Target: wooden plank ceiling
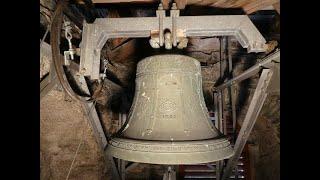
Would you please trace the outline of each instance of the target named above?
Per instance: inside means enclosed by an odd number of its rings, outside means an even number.
[[[175,0],[176,1],[179,9],[183,9],[187,5],[209,6],[220,8],[241,8],[248,14],[254,13],[255,12],[259,10],[270,9],[275,9],[280,15],[280,0]],[[158,3],[161,1],[159,0],[92,0],[93,3],[146,3]],[[162,0],[163,4],[169,4],[170,0]],[[173,2],[173,0],[171,0],[171,2]]]

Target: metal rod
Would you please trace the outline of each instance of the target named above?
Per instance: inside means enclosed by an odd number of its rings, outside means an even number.
[[[223,180],[227,179],[230,177],[232,170],[236,165],[238,161],[242,151],[245,145],[258,116],[263,106],[265,100],[268,94],[267,91],[268,86],[272,77],[272,70],[267,69],[263,69],[262,73],[251,101],[246,115],[241,128],[237,139],[234,147],[235,151],[235,152],[234,156],[229,159],[226,167],[222,177]]]
[[[125,180],[126,168],[125,169],[126,161],[125,160],[121,160],[121,162],[120,167],[121,165],[120,169],[121,175],[121,180]]]
[[[215,127],[219,130],[220,130],[220,126],[219,124],[220,120],[219,111],[219,100],[218,95],[219,97],[218,93],[214,93],[214,99],[215,113],[214,111],[215,119]],[[219,161],[217,162],[216,163],[216,179],[219,180],[220,178],[220,173],[219,173],[221,168],[220,165]]]
[[[111,163],[112,171],[112,179],[119,180],[121,180],[120,174],[117,168],[116,162],[115,161],[113,157],[109,155],[108,156],[108,157]]]
[[[40,59],[42,59],[44,57],[48,58],[50,64],[50,68],[49,73],[40,83],[40,99],[41,99],[45,96],[53,89],[54,89],[59,82],[56,75],[56,71],[53,64],[52,57],[51,45],[45,42],[44,41],[40,48]],[[75,62],[71,62],[69,68],[77,72],[79,70],[78,68],[79,66]],[[62,58],[63,58],[62,54],[61,57]]]
[[[218,93],[218,104],[219,108],[218,106],[219,114],[218,112],[219,118],[219,127],[218,129],[223,133],[224,133],[223,130],[223,110],[222,97],[222,93],[220,90]]]
[[[214,104],[215,110],[214,108],[215,112],[214,110],[215,122],[215,126],[218,130],[219,128],[219,120],[220,122],[219,117],[219,113],[218,98],[218,93],[214,93]]]
[[[223,77],[225,73],[228,69],[227,48],[227,36],[225,36],[221,38],[221,54],[222,60],[220,62],[220,78],[222,78]],[[226,100],[227,94],[225,97],[225,93],[224,90],[221,90],[222,105],[223,117],[223,131],[224,135],[227,135],[227,114],[226,110],[227,104],[225,100]]]
[[[257,73],[262,69],[260,68],[271,68],[273,63],[275,62],[279,63],[280,61],[280,50],[270,55],[265,58],[259,63],[253,66],[238,76],[230,80],[215,88],[216,91],[223,89],[234,84],[242,81],[251,77]]]
[[[229,100],[229,104],[231,107],[232,125],[232,143],[234,143],[236,138],[236,116],[235,99],[235,95],[234,88],[233,86],[229,86],[228,89]],[[232,55],[231,38],[232,37],[228,37],[227,40],[227,47],[228,65],[228,80],[232,79],[233,77],[233,72]],[[235,179],[238,179],[238,175],[239,175],[238,171],[238,167],[236,165],[235,172]]]
[[[222,119],[223,115],[222,106],[221,91],[218,91],[220,92],[214,94],[215,102],[215,124],[217,128],[220,132],[223,132],[223,126]],[[217,161],[216,164],[216,176],[218,180],[220,179],[220,175],[222,171],[223,165],[223,161]]]
[[[118,167],[119,173],[121,177],[121,180],[125,180],[126,168],[126,161],[121,159],[117,159],[118,161]],[[118,116],[119,114],[118,129],[119,131],[120,129],[123,125],[125,122],[125,118],[126,118],[125,114],[119,113]]]
[[[229,86],[228,90],[230,101],[229,101],[231,105],[232,122],[233,132],[233,141],[235,141],[236,129],[237,120],[236,117],[236,110],[235,95],[234,86],[230,85],[232,86]],[[233,68],[232,55],[231,38],[232,37],[228,37],[227,41],[228,47],[228,59],[229,71],[229,75],[228,80],[232,79],[233,77]]]

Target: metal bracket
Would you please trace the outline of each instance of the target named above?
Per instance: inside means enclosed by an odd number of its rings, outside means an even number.
[[[197,36],[197,37],[228,36],[235,36],[243,48],[247,48],[248,52],[262,52],[266,51],[266,41],[254,25],[246,15],[205,16],[179,16],[179,10],[171,9],[171,17],[165,17],[164,10],[159,9],[157,12],[157,17],[144,17],[122,18],[97,18],[94,23],[89,24],[84,21],[81,47],[80,68],[80,74],[86,76],[90,76],[91,79],[99,79],[100,65],[100,52],[107,40],[111,38],[135,38],[150,37],[159,32],[159,45],[162,46],[164,42],[164,34],[163,30],[169,30],[173,36],[173,45],[176,45],[180,39]]]

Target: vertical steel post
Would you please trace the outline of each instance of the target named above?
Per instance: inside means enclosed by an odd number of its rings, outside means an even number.
[[[220,129],[220,122],[221,122],[220,118],[219,101],[219,97],[218,93],[214,93],[214,99],[215,113],[214,111],[215,119],[215,126],[219,131]],[[217,161],[216,164],[216,179],[219,180],[220,178],[220,168],[221,170],[220,163],[221,165],[220,161]]]
[[[234,147],[235,151],[235,152],[234,156],[229,159],[227,163],[227,165],[223,173],[222,179],[224,180],[229,178],[231,174],[232,170],[236,165],[243,149],[254,125],[259,114],[263,106],[265,100],[268,94],[267,91],[268,86],[270,82],[272,75],[272,70],[266,69],[264,69],[261,75],[255,91],[244,120]]]
[[[119,174],[121,178],[121,180],[125,180],[126,168],[126,161],[122,159],[118,159],[118,166]],[[126,114],[119,113],[118,129],[120,129],[124,124],[126,120]]]
[[[228,87],[229,93],[232,115],[233,133],[235,136],[236,132],[236,111],[235,94],[235,90],[233,85],[232,85]],[[233,77],[233,69],[232,56],[231,37],[229,37],[227,42],[228,46],[228,59],[229,71],[229,75],[228,80],[232,79]],[[236,138],[233,138],[233,142],[235,139]]]
[[[235,94],[233,85],[232,85],[228,87],[229,103],[229,104],[231,107],[232,125],[232,143],[234,143],[236,138],[236,115],[235,98]],[[233,70],[232,55],[231,38],[232,37],[228,37],[227,40],[227,46],[228,64],[228,80],[232,79],[233,77]],[[238,168],[236,165],[235,172],[235,179],[238,179]]]
[[[228,65],[227,50],[227,36],[225,36],[221,38],[220,43],[220,78],[224,81],[226,80],[224,76],[225,76],[225,72],[229,69],[226,68],[228,68],[227,63]],[[224,89],[220,91],[221,93],[222,113],[223,111],[222,118],[223,116],[223,121],[222,128],[224,129],[221,129],[224,135],[227,135],[227,113],[225,113],[225,109],[226,105],[224,94],[225,96]]]
[[[87,117],[92,128],[95,136],[99,145],[102,150],[104,150],[107,145],[107,139],[103,129],[98,115],[94,103],[90,102],[91,103],[82,103],[82,105],[87,115]],[[80,76],[79,81],[80,81],[80,85],[85,92],[86,93],[90,94],[89,89],[84,77],[82,76]]]

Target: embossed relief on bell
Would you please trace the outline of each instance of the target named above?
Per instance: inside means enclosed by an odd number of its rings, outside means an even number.
[[[135,95],[128,119],[128,128],[123,131],[122,135],[114,139],[108,148],[108,152],[115,157],[131,161],[148,163],[163,164],[184,164],[210,162],[227,158],[233,155],[233,151],[228,140],[221,136],[221,134],[214,126],[210,120],[204,100],[202,89],[202,80],[200,63],[196,59],[182,55],[172,54],[170,55],[159,55],[147,57],[139,62],[137,66]],[[147,154],[144,152],[148,149]],[[200,153],[195,155],[196,152]]]
[[[162,98],[158,101],[160,101],[159,110],[160,113],[167,114],[173,114],[177,109],[177,104],[173,101],[167,98]]]

